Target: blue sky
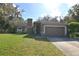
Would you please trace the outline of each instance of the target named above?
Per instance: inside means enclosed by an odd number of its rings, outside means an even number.
[[[41,16],[41,14],[45,13],[49,13],[41,3],[19,3],[15,5],[19,5],[19,9],[23,9],[25,11],[21,13],[23,14],[22,15],[24,19],[31,18],[36,19]]]
[[[16,5],[19,5],[19,9],[23,9],[25,11],[21,13],[23,14],[22,15],[25,20],[28,18],[33,18],[35,20],[39,18],[37,17],[42,17],[48,15],[53,16],[51,17],[58,16],[63,16],[67,15],[68,10],[72,7],[70,6],[72,6],[78,2],[79,0],[60,0],[62,1],[58,0],[53,1],[55,0],[37,0],[39,1],[43,1],[39,3],[38,2],[36,3],[16,3]]]

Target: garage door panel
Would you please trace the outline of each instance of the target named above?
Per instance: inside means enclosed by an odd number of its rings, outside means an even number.
[[[46,35],[55,36],[64,36],[64,34],[65,30],[64,32],[65,28],[63,27],[46,27],[45,29],[45,33]]]

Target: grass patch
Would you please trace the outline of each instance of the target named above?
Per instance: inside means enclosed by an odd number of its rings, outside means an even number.
[[[36,39],[32,37],[28,38],[30,37],[24,34],[24,35],[7,34],[0,34],[0,55],[3,56],[55,56],[53,55],[58,56],[56,55],[60,56],[58,55],[65,55],[63,53],[52,44],[48,41],[47,42],[45,38],[45,42],[44,39],[40,39],[42,40],[36,38]]]

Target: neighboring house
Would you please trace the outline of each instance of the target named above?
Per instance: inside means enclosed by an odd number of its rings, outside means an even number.
[[[17,26],[17,32],[22,33],[26,33],[27,31],[27,25],[23,25],[25,24]]]
[[[34,32],[38,34],[49,36],[66,36],[67,32],[67,27],[65,23],[63,22],[60,23],[60,22],[47,21],[42,21],[38,22],[35,22],[34,28]],[[39,24],[40,24],[40,25],[39,26]]]
[[[33,19],[29,18],[26,20],[27,21],[23,23],[25,24],[19,24],[21,25],[17,26],[17,32],[26,33],[26,32],[30,33],[32,31],[33,23],[32,25],[32,20]]]
[[[23,31],[22,27],[17,27],[17,32],[22,32]]]

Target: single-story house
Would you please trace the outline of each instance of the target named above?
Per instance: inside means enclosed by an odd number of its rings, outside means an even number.
[[[66,36],[67,34],[67,24],[66,24],[63,22],[59,22],[54,20],[52,21],[48,20],[50,21],[46,20],[48,21],[44,20],[46,21],[37,21],[33,23],[32,24],[32,19],[28,19],[27,21],[28,22],[18,26],[17,28],[17,32],[23,32],[21,31],[27,32],[25,31],[29,32],[33,32],[31,31],[33,28],[33,31],[35,34],[49,36]]]
[[[20,33],[26,33],[27,31],[27,27],[25,26],[20,25],[18,26],[17,27],[17,32]]]
[[[28,18],[24,23],[17,26],[17,32],[25,33],[30,32],[31,32],[33,25],[32,27],[33,23],[32,25],[32,19],[30,18]]]
[[[34,32],[38,34],[49,36],[66,36],[67,34],[67,27],[65,23],[63,21],[62,23],[60,22],[47,21],[39,21],[41,22],[36,22],[34,26]]]

